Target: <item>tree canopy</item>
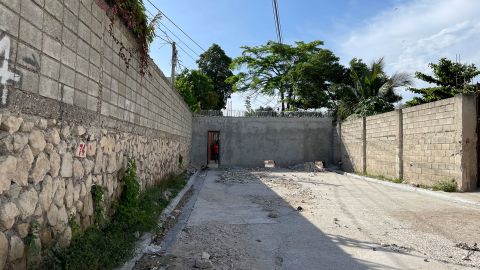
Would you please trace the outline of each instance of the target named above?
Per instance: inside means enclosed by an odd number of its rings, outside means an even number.
[[[201,54],[199,60],[196,60],[200,71],[207,76],[212,80],[213,87],[214,92],[218,95],[218,100],[217,104],[214,109],[219,110],[225,108],[227,100],[231,95],[233,91],[232,85],[226,82],[227,78],[233,76],[230,66],[232,62],[231,58],[227,56],[223,49],[217,44],[213,44],[205,53]]]
[[[219,97],[216,91],[215,93],[213,82],[208,76],[197,70],[189,70],[185,69],[177,78],[175,82],[176,87],[179,92],[182,96],[192,111],[196,112],[202,110],[216,110],[218,106]]]
[[[439,100],[452,97],[459,93],[473,93],[479,88],[479,84],[475,85],[472,84],[473,79],[478,76],[480,72],[474,64],[463,64],[454,62],[446,58],[441,58],[437,64],[431,62],[429,66],[433,71],[433,76],[428,75],[420,72],[416,72],[415,77],[427,83],[435,85],[435,86],[423,88],[409,88],[410,91],[420,95],[419,97],[415,97],[410,101],[405,104],[408,106],[412,106]]]
[[[314,41],[309,43],[301,42],[296,42],[294,46],[270,41],[267,44],[254,47],[244,46],[242,55],[234,59],[231,68],[239,70],[238,74],[229,78],[228,82],[234,84],[235,90],[242,91],[252,91],[271,96],[278,95],[282,106],[282,110],[289,109],[293,109],[295,105],[295,88],[300,85],[297,81],[296,77],[292,74],[299,63],[304,63],[311,58],[325,50],[319,47],[323,45],[323,41]]]
[[[409,75],[405,73],[396,73],[390,77],[385,73],[383,58],[376,60],[368,67],[362,60],[354,58],[350,62],[350,69],[349,67],[350,78],[347,85],[338,86],[340,94],[337,111],[337,115],[342,119],[354,114],[362,116],[367,116],[394,110],[394,103],[399,101],[403,98],[394,92],[396,88],[401,87],[410,86],[412,81]]]

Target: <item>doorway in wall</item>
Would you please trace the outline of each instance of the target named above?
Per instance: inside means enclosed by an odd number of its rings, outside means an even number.
[[[218,167],[220,163],[220,132],[218,131],[208,131],[207,150],[207,156],[208,166],[212,168],[218,168]]]

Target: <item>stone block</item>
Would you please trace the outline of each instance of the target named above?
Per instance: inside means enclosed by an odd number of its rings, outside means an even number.
[[[62,88],[63,93],[62,94],[62,101],[68,104],[74,105],[74,89],[68,86],[64,85]]]
[[[55,39],[57,40],[61,40],[62,38],[62,29],[63,27],[61,22],[51,15],[47,13],[44,13],[43,28],[43,32],[46,33],[51,36]]]
[[[40,81],[39,94],[45,97],[51,98],[57,100],[59,100],[60,96],[60,87],[59,83],[54,80],[51,79],[44,76],[40,76]]]

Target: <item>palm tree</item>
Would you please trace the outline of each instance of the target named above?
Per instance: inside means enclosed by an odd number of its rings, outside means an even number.
[[[384,63],[383,58],[375,60],[369,67],[360,60],[354,58],[350,63],[350,73],[351,79],[348,84],[338,88],[341,97],[338,106],[337,114],[342,120],[353,114],[361,116],[366,116],[373,115],[394,110],[394,104],[403,98],[394,92],[398,87],[404,87],[412,85],[411,76],[405,73],[396,73],[390,77],[384,72]]]

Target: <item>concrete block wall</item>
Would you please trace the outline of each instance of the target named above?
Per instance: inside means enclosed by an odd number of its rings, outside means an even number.
[[[347,171],[362,172],[362,174],[365,170],[364,151],[364,123],[364,119],[361,118],[341,123],[340,145],[341,155],[342,168]]]
[[[397,161],[399,137],[398,131],[399,127],[399,119],[397,110],[392,112],[377,115],[366,118],[366,171],[372,175],[381,175],[392,179],[398,177],[397,170]]]
[[[134,158],[137,162],[139,180],[143,188],[153,185],[170,173],[179,172],[189,164],[191,140],[192,114],[178,93],[171,88],[161,70],[151,61],[149,69],[151,76],[140,76],[136,54],[132,57],[128,68],[121,55],[126,53],[115,40],[120,41],[127,48],[136,48],[137,42],[117,17],[110,33],[110,20],[101,6],[105,4],[100,0],[0,0],[0,269],[24,269],[31,260],[23,240],[30,232],[31,224],[38,223],[40,228],[33,231],[37,247],[44,248],[57,244],[68,245],[71,239],[71,229],[67,219],[72,216],[84,230],[92,223],[92,203],[90,190],[93,183],[105,189],[105,201],[112,204],[121,192],[121,179],[127,158]],[[180,154],[184,161],[180,165]]]
[[[456,118],[455,107],[455,99],[452,98],[409,108],[403,109],[403,127],[404,145],[403,149],[404,171],[404,179],[410,182],[427,185],[430,185],[432,182],[456,179],[459,175],[458,165],[456,160],[461,150],[461,145],[457,143],[457,128],[456,121],[462,121]]]
[[[440,181],[456,181],[459,191],[471,191],[477,188],[477,173],[478,168],[477,159],[477,98],[473,95],[458,95],[452,98],[382,114],[345,122],[339,124],[341,128],[337,127],[340,132],[340,145],[343,170],[401,179],[405,182],[430,186]]]

